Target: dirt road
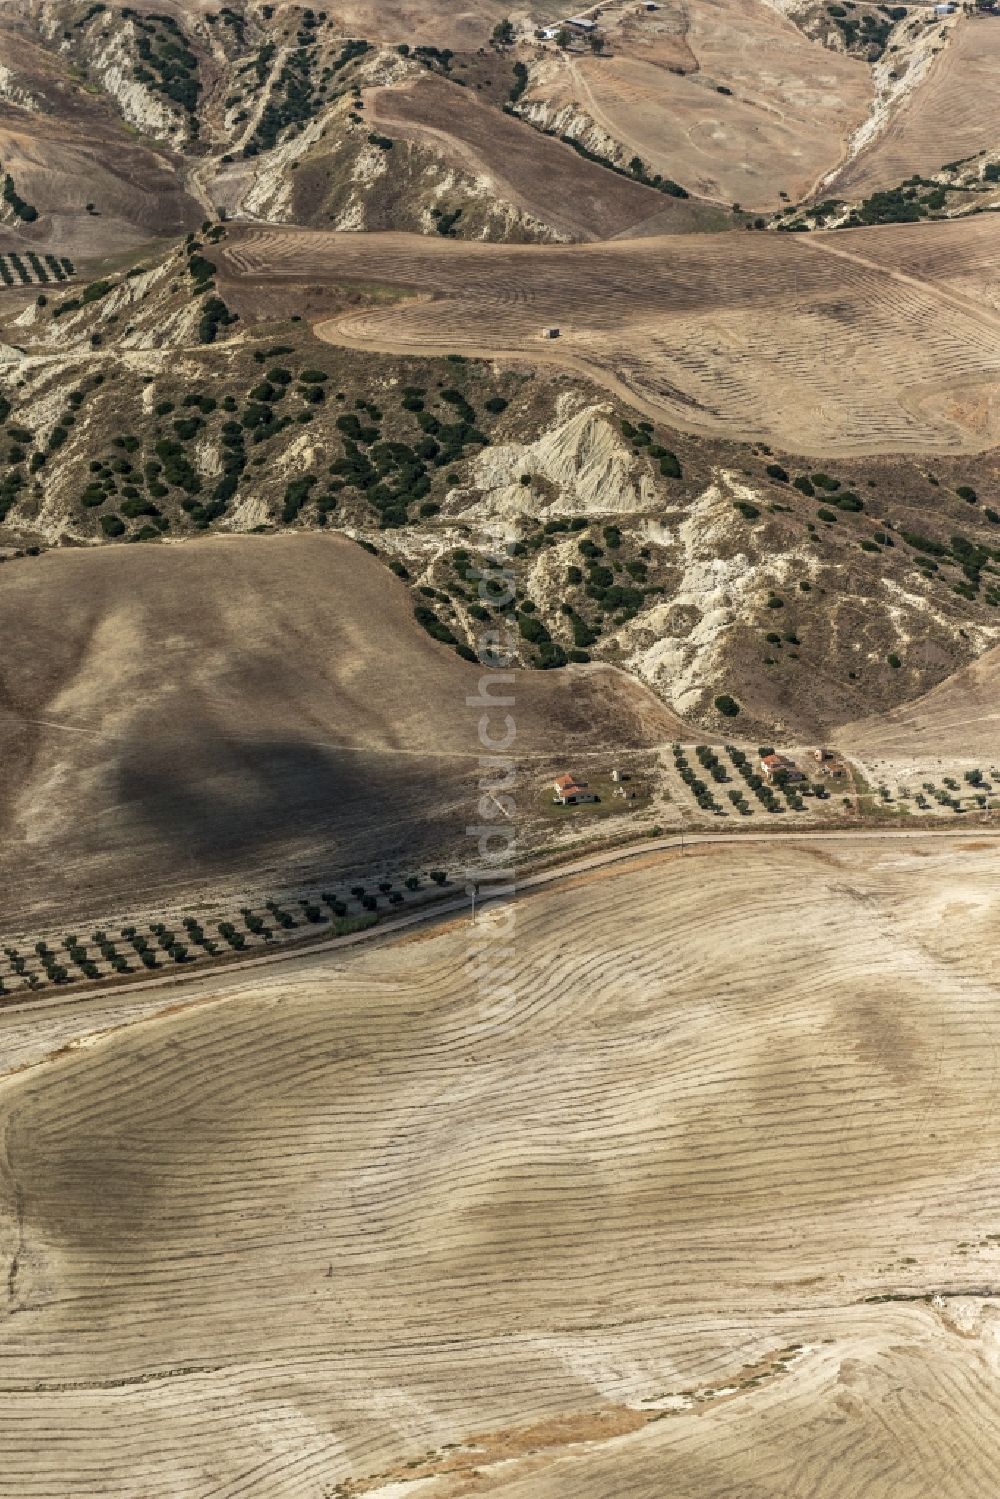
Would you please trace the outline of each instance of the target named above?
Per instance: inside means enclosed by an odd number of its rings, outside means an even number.
[[[173,991],[183,985],[194,1003],[215,998],[212,992],[221,977],[227,982],[239,973],[279,963],[311,963],[317,955],[345,951],[363,944],[387,942],[421,927],[443,927],[456,917],[472,915],[471,889],[464,885],[459,893],[407,913],[387,918],[376,926],[352,934],[289,947],[221,965],[204,966],[105,990],[83,990],[72,994],[35,997],[3,1005],[3,1014],[38,1013],[112,997],[117,1004],[159,990]],[[887,841],[1000,840],[1000,831],[968,828],[936,831],[901,829],[787,833],[702,833],[671,835],[579,856],[516,880],[513,894],[516,899],[559,885],[581,875],[611,875],[657,855],[682,855],[700,846],[757,844],[794,845],[835,842],[882,843]],[[477,899],[489,900],[489,885],[483,884]]]

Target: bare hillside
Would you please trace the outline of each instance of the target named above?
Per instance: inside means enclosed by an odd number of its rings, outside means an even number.
[[[576,13],[552,0],[509,9],[501,0],[0,0],[0,1499],[992,1499],[1000,1466],[998,885],[1000,852],[1000,147],[994,138],[1000,0],[955,9],[859,0],[607,0]]]
[[[857,721],[843,727],[838,733],[861,754],[898,757],[959,755],[971,759],[996,761],[1000,752],[1000,653],[992,650],[967,667],[950,676],[926,694],[882,717]]]
[[[850,135],[866,118],[873,92],[870,68],[859,58],[824,49],[807,38],[784,9],[761,0],[724,0],[693,6],[669,0],[650,9],[640,4],[616,4],[602,9],[600,18],[606,43],[598,56],[585,45],[549,51],[532,70],[531,86],[519,108],[530,117],[583,132],[590,127],[621,147],[625,159],[636,153],[697,196],[759,212],[809,195],[820,178],[838,165]]]
[[[202,207],[186,191],[179,157],[167,145],[141,138],[125,124],[114,103],[67,65],[18,14],[19,7],[6,6],[0,18],[0,160],[4,184],[11,184],[0,210],[0,241],[5,247],[53,251],[76,258],[129,248],[155,237],[178,235],[197,224]]]
[[[578,157],[569,146],[540,134],[510,115],[505,115],[430,74],[405,88],[380,90],[371,98],[372,118],[388,135],[429,143],[454,167],[485,177],[495,191],[569,239],[604,239],[627,233],[655,215],[667,216],[678,232],[689,232],[705,220],[704,206],[666,199],[652,188]]]
[[[756,444],[687,435],[638,415],[627,399],[611,399],[553,357],[545,362],[365,353],[319,341],[302,318],[352,308],[367,321],[395,304],[392,288],[316,272],[315,235],[253,268],[264,237],[217,225],[177,250],[38,301],[29,288],[5,330],[12,368],[0,387],[0,554],[31,570],[23,551],[95,544],[126,548],[221,533],[345,531],[375,548],[410,589],[412,603],[439,638],[468,655],[488,614],[474,585],[484,529],[504,536],[514,588],[511,619],[519,665],[547,668],[603,660],[637,674],[677,713],[715,735],[725,730],[714,701],[724,691],[737,698],[746,734],[821,736],[840,723],[900,706],[998,642],[1000,479],[995,457],[797,457]],[[891,268],[892,229],[866,234],[872,264],[898,277],[935,277],[960,297],[989,271],[989,241],[968,237],[952,259],[932,234],[906,240]],[[935,403],[939,417],[976,411],[975,389],[957,384]]]
[[[915,174],[928,176],[950,161],[965,158],[997,145],[982,101],[994,96],[1000,79],[1000,28],[988,18],[965,20],[937,51],[925,73],[905,94],[870,144],[829,181],[829,190],[841,196],[861,196],[895,187]]]
[[[481,674],[419,628],[406,587],[351,541],[317,536],[211,539],[175,548],[56,552],[4,575],[0,609],[8,649],[0,681],[3,786],[0,882],[7,930],[29,917],[91,916],[200,890],[265,888],[271,883],[431,859],[463,841],[477,802],[478,711],[465,705]],[[650,695],[611,674],[571,672],[518,677],[518,751],[542,770],[577,749],[592,753],[670,738],[680,725]]]

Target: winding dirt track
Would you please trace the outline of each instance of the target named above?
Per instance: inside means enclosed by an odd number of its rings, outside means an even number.
[[[353,311],[318,326],[320,336],[345,346],[405,354],[449,353],[516,358],[583,371],[645,412],[684,430],[770,441],[788,451],[820,455],[884,452],[975,452],[1000,438],[1000,318],[993,304],[1000,278],[1000,230],[992,214],[962,221],[910,226],[832,235],[719,234],[664,237],[571,246],[505,246],[391,234],[362,236],[276,229],[235,229],[224,253],[228,274],[258,280],[296,276],[392,286],[412,294],[408,300]],[[559,340],[543,341],[542,330],[553,324],[561,329]]]
[[[0,1080],[0,1262],[4,1267],[0,1493],[7,1499],[100,1495],[102,1499],[322,1499],[350,1478],[357,1492],[450,1499],[472,1492],[518,1497],[828,1498],[887,1491],[896,1499],[956,1499],[986,1491],[999,1454],[992,1295],[1000,1273],[997,1095],[1000,1073],[995,937],[996,841],[922,839],[861,845],[819,839],[635,860],[605,879],[583,870],[525,902],[480,965],[510,986],[510,995],[484,992],[470,968],[467,922],[338,955],[312,955],[260,972],[205,978],[143,1017],[113,999],[74,1008],[79,1045],[64,1010],[0,1015],[2,1053],[30,1062]],[[869,1301],[944,1292],[941,1304]]]

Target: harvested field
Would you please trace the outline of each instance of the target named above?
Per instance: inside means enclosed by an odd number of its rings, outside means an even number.
[[[383,565],[341,536],[303,535],[216,538],[176,545],[51,552],[4,568],[0,623],[7,647],[0,677],[0,901],[5,931],[65,929],[70,918],[102,922],[183,901],[192,914],[229,891],[275,895],[283,887],[441,859],[452,844],[469,858],[465,827],[478,816],[478,713],[464,699],[478,690],[480,670],[429,638],[413,619],[411,594]],[[638,684],[610,670],[523,674],[516,685],[518,753],[544,762],[575,749],[599,756],[624,743],[655,744],[674,735],[680,723]]]
[[[635,230],[647,219],[658,215],[658,232],[688,232],[707,225],[705,206],[671,198],[580,157],[572,148],[546,136],[525,123],[485,105],[473,95],[431,74],[406,87],[378,89],[368,96],[374,123],[387,133],[430,146],[448,165],[486,181],[488,188],[571,240],[606,239]]]
[[[851,133],[864,119],[874,93],[868,68],[858,59],[821,49],[765,0],[721,0],[693,6],[671,0],[652,15],[632,5],[609,17],[607,57],[573,56],[560,71],[542,76],[527,96],[527,103],[542,101],[556,109],[575,103],[614,139],[693,193],[730,205],[734,201],[753,211],[776,208],[782,191],[795,201],[809,194],[818,180],[837,165]]]
[[[996,146],[991,106],[1000,88],[1000,27],[988,17],[984,19],[959,20],[920,84],[906,95],[905,102],[872,144],[829,181],[824,193],[853,199],[896,187],[914,174],[930,176],[947,162],[960,160]]]
[[[952,675],[917,700],[877,718],[850,723],[837,731],[839,739],[861,758],[881,756],[911,758],[926,763],[929,757],[960,757],[964,760],[996,763],[1000,757],[1000,649],[993,650]]]
[[[938,287],[946,295],[953,295],[986,308],[987,313],[1000,308],[1000,229],[997,218],[991,214],[984,214],[943,226],[917,226],[918,232],[910,233],[907,226],[881,226],[864,230],[862,240],[855,233],[834,237],[834,244],[848,253],[858,244],[862,245],[865,258],[895,272]]]
[[[989,1491],[998,1459],[994,1290],[1000,1267],[999,1123],[993,1106],[1000,1030],[996,969],[996,841],[702,848],[575,880],[519,902],[503,938],[504,1001],[480,991],[467,969],[468,923],[428,937],[194,983],[173,994],[0,1012],[0,1246],[7,1272],[0,1493],[7,1499],[205,1496],[280,1499],[355,1494],[577,1499],[885,1494],[901,1499],[958,1499]]]
[[[399,353],[458,353],[517,356],[582,370],[657,419],[696,433],[767,440],[793,453],[848,456],[876,452],[976,453],[1000,438],[998,317],[972,294],[977,275],[984,288],[993,282],[998,230],[991,216],[895,229],[893,260],[883,231],[778,236],[741,234],[642,239],[587,246],[497,246],[394,235],[360,236],[296,230],[235,230],[222,256],[228,272],[253,282],[294,278],[398,287],[414,293],[409,301],[354,310],[319,326],[320,336],[345,346]],[[896,267],[948,253],[979,269],[955,289]],[[561,327],[557,342],[541,339],[547,324]]]

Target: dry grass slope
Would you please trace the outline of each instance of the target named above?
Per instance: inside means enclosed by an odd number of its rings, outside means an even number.
[[[859,756],[953,756],[995,762],[1000,752],[1000,650],[993,650],[951,676],[920,698],[880,717],[851,723],[838,730],[836,735]]]
[[[0,99],[0,160],[22,198],[37,210],[38,219],[26,226],[16,219],[8,228],[24,246],[80,257],[120,252],[158,236],[181,234],[198,223],[205,212],[185,191],[179,159],[130,133],[111,103],[83,85],[63,59],[54,56],[33,38],[9,6],[0,18],[0,52],[13,99]]]
[[[474,50],[487,42],[496,22],[510,15],[526,18],[528,10],[512,7],[503,0],[463,0],[457,5],[448,0],[370,0],[345,0],[336,13],[345,34],[393,43],[417,41],[426,45]],[[539,22],[564,15],[566,9],[555,0],[534,0],[530,10],[532,21]]]
[[[460,840],[476,804],[477,715],[464,700],[478,689],[479,670],[434,641],[413,621],[411,594],[382,564],[341,536],[299,535],[208,539],[179,546],[53,552],[6,571],[0,602],[0,627],[8,645],[0,678],[0,748],[6,771],[0,803],[0,899],[6,930],[80,917],[105,922],[114,910],[136,911],[173,895],[267,886],[297,874],[367,874],[380,865],[440,858],[442,846]],[[547,762],[553,755],[674,737],[679,722],[638,685],[611,672],[574,670],[523,676],[517,687],[519,750]]]
[[[728,205],[735,201],[752,210],[776,209],[783,191],[794,200],[807,196],[821,176],[836,166],[852,131],[863,121],[873,93],[869,70],[861,60],[825,50],[807,39],[790,19],[762,0],[718,0],[693,6],[669,0],[652,15],[634,4],[611,10],[601,20],[607,26],[608,56],[566,56],[562,68],[546,70],[526,97],[554,108],[576,105],[630,152],[637,152],[656,170],[682,183],[690,191]]]
[[[481,996],[467,971],[468,923],[337,961],[304,958],[237,979],[201,981],[161,1003],[0,1014],[8,1074],[0,1083],[0,1257],[5,1265],[3,1497],[320,1499],[348,1479],[388,1499],[398,1479],[437,1475],[412,1490],[436,1499],[467,1495],[716,1499],[890,1493],[897,1499],[957,1499],[989,1489],[998,1451],[996,1289],[1000,1257],[996,906],[997,846],[929,841],[900,845],[744,847],[651,858],[611,877],[587,876],[519,903],[505,973],[513,1002]],[[944,1297],[908,1306],[873,1296]]]
[[[431,74],[406,87],[376,90],[370,98],[374,123],[390,137],[400,137],[430,145],[447,164],[487,182],[492,190],[570,240],[606,239],[633,230],[655,215],[668,219],[676,233],[697,229],[704,207],[672,199],[581,158],[569,147],[480,102],[475,96]]]
[[[908,96],[885,130],[866,149],[828,184],[829,192],[849,199],[896,187],[913,174],[931,175],[947,162],[969,157],[981,150],[995,148],[996,142],[988,100],[995,99],[1000,82],[1000,28],[989,18],[959,23],[948,44],[936,57],[925,78]]]

